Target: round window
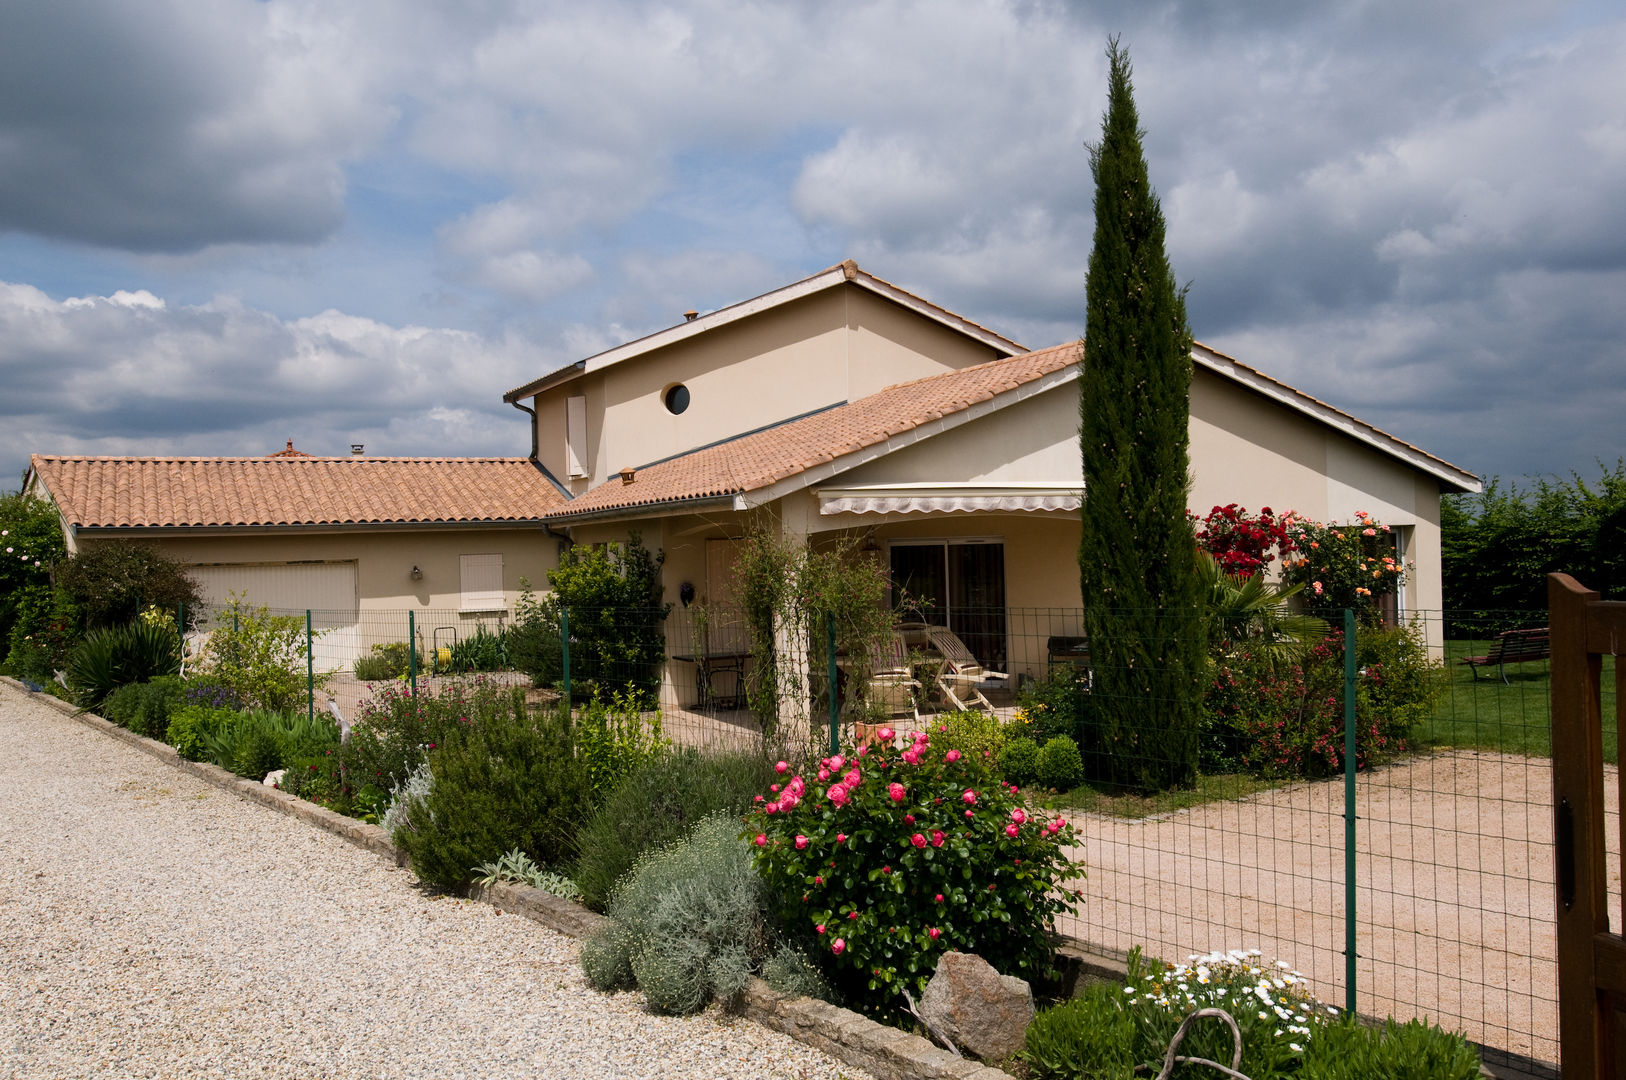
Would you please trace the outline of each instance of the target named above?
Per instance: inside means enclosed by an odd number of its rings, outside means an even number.
[[[664,399],[665,406],[669,412],[675,415],[683,413],[690,404],[690,394],[686,386],[678,384],[671,387],[665,392]]]

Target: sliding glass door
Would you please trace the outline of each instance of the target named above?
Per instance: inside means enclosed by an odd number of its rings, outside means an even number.
[[[1006,671],[1007,653],[1003,544],[995,540],[894,540],[890,546],[890,566],[894,587],[893,606],[908,605],[930,625],[945,625],[955,632],[984,666],[994,670]]]

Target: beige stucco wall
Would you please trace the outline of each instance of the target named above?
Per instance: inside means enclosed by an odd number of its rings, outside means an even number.
[[[308,533],[158,537],[141,540],[191,565],[318,562],[354,562],[356,570],[360,616],[359,646],[363,651],[375,643],[406,639],[407,609],[417,610],[420,631],[430,622],[457,626],[462,634],[490,615],[459,614],[461,594],[460,555],[502,554],[504,599],[510,612],[519,595],[521,578],[527,578],[538,592],[547,589],[546,572],[556,566],[558,542],[534,526],[509,529],[458,529],[366,532],[341,530]],[[414,580],[409,572],[415,564],[424,572],[421,580]],[[81,539],[87,545],[98,541]]]
[[[588,479],[570,484],[577,493],[612,477],[623,467],[640,465],[824,407],[865,396],[888,386],[996,358],[994,350],[856,286],[845,285],[796,300],[584,376],[535,396],[542,463],[563,482],[566,478],[564,401],[573,394],[587,398]],[[664,406],[665,391],[678,382],[689,388],[690,404],[681,415],[673,415]]]

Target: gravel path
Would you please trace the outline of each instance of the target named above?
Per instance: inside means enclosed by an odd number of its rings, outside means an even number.
[[[585,987],[573,940],[486,905],[421,893],[409,874],[327,833],[217,790],[0,685],[0,947],[0,1078],[18,1077],[618,1077],[864,1078],[864,1073],[753,1023],[712,1012],[683,1020],[649,1015],[637,994],[602,996]]]

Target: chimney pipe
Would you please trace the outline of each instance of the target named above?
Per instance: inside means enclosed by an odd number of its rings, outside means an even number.
[[[350,451],[353,456],[364,456],[364,444],[358,443],[350,444]]]
[[[692,322],[698,317],[699,312],[695,310],[689,310],[684,312],[684,317],[686,321]]]

